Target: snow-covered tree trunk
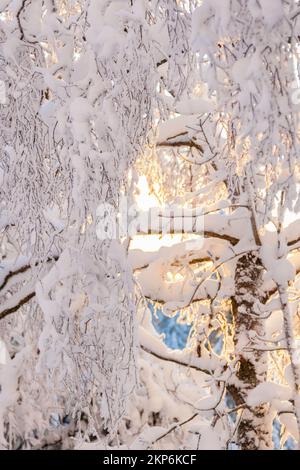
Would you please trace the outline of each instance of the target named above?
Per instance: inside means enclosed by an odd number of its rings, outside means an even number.
[[[243,450],[267,449],[271,447],[272,427],[267,421],[268,405],[264,404],[257,406],[247,407],[247,393],[252,390],[267,379],[267,352],[257,351],[251,347],[251,338],[256,335],[263,338],[265,322],[260,317],[260,309],[256,306],[263,300],[261,288],[263,267],[260,259],[256,252],[250,252],[239,258],[236,265],[235,278],[235,294],[232,300],[232,307],[235,326],[234,340],[236,357],[238,361],[237,373],[234,383],[228,387],[237,405],[246,405],[242,412],[237,432],[237,441]],[[249,352],[246,351],[249,346]]]

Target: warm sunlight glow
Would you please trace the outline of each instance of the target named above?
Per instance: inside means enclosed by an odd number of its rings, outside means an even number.
[[[136,202],[140,210],[146,211],[150,209],[151,208],[156,207],[158,206],[158,202],[156,197],[152,194],[150,192],[149,186],[145,175],[141,175],[139,179],[137,187],[137,191]]]

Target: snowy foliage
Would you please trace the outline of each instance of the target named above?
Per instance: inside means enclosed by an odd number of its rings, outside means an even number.
[[[273,422],[279,428],[282,448],[292,436],[294,446],[299,445],[300,419],[300,331],[299,302],[300,243],[299,102],[299,50],[300,4],[292,0],[207,0],[197,1],[153,0],[0,0],[0,77],[7,97],[0,105],[0,446],[11,449],[19,448],[226,449],[273,449]],[[98,238],[99,205],[118,211],[123,195],[132,203],[139,199],[141,174],[146,180],[160,212],[152,233],[114,240]],[[148,304],[191,326],[187,343],[183,350],[171,350],[152,326]],[[178,207],[188,207],[193,228],[204,217],[203,233],[181,234],[176,221]],[[160,238],[165,205],[172,209],[170,235]]]

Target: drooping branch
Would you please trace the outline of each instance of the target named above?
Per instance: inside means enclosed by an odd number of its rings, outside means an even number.
[[[160,341],[148,332],[140,325],[139,331],[140,347],[146,352],[161,360],[173,363],[199,371],[208,375],[213,379],[214,377],[214,373],[217,369],[219,371],[226,367],[226,361],[218,358],[202,359],[196,357],[192,354],[186,353],[182,351],[171,351]],[[219,376],[217,381],[222,381]]]

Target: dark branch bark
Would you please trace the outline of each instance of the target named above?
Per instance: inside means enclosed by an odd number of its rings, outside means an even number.
[[[21,274],[27,271],[33,267],[27,263],[26,265],[22,266],[14,271],[10,271],[5,277],[1,285],[0,286],[0,290],[2,290],[7,284],[10,279],[15,276],[19,274]],[[53,261],[57,261],[58,260],[58,256],[53,256],[55,257],[51,257],[46,260],[46,263],[49,263]],[[37,262],[33,265],[36,267],[43,263],[41,262]]]
[[[35,292],[32,292],[22,299],[20,300],[18,304],[8,309],[4,310],[1,312],[0,313],[0,320],[4,318],[10,314],[14,313],[19,310],[20,306],[21,307],[28,302],[35,296]]]
[[[194,148],[200,152],[203,153],[203,147],[195,141],[193,140],[186,140],[188,141],[180,140],[176,140],[172,141],[172,140],[166,140],[168,141],[158,142],[156,145],[159,147],[169,147],[174,148],[187,147]],[[172,137],[172,139],[175,139],[177,137]]]

